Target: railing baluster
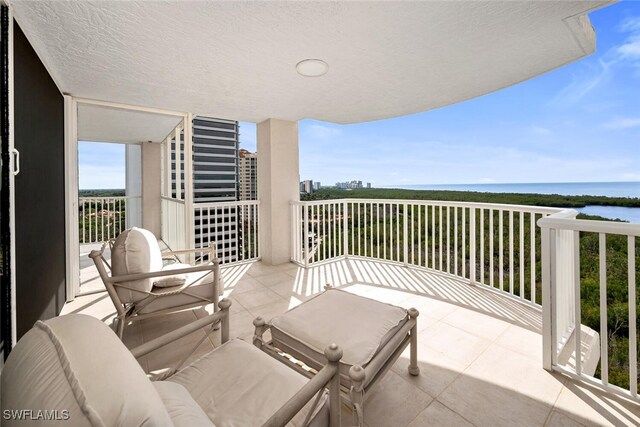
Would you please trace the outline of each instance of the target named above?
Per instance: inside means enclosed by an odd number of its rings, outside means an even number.
[[[580,258],[580,231],[573,231],[574,240],[573,244],[574,266],[574,277],[575,289],[574,293],[575,315],[575,356],[576,374],[581,377],[582,373],[582,349],[581,345],[582,341],[581,336],[581,301]]]
[[[351,248],[354,256],[355,255],[356,255],[355,249],[356,251],[355,232],[355,204],[351,202],[350,206],[351,212]]]
[[[327,248],[328,244],[327,240],[326,219],[326,206],[322,206],[318,205],[318,208],[321,213],[320,214],[320,215],[322,219],[322,244],[323,248],[322,252],[323,260],[327,260]]]
[[[387,260],[387,231],[386,220],[387,204],[383,202],[383,258]]]
[[[530,284],[530,301],[535,304],[536,302],[536,261],[536,226],[535,221],[536,215],[532,211],[530,214],[530,268],[530,277],[531,275]]]
[[[489,277],[490,285],[493,289],[494,285],[494,252],[495,254],[494,247],[494,213],[493,209],[489,209],[489,228],[490,232],[489,237]]]
[[[467,240],[466,234],[467,234],[466,218],[466,214],[467,208],[463,206],[462,211],[462,277],[465,278],[467,277],[466,271],[468,270],[466,266],[467,262],[466,258],[467,254],[466,246]]]
[[[409,220],[408,205],[405,203],[403,206],[402,225],[403,223],[403,258],[402,262],[406,265],[408,264],[408,224]]]
[[[411,218],[411,247],[410,251],[411,255],[411,264],[415,265],[415,230],[414,211],[415,205],[411,204],[409,205],[405,204],[405,208],[406,207],[410,206]],[[405,222],[408,222],[408,218],[405,218]],[[406,263],[406,259],[405,257],[405,261]]]
[[[396,215],[395,214],[396,221],[395,223],[396,227],[396,257],[395,261],[398,262],[400,261],[400,204],[396,203],[395,205],[395,209]]]
[[[450,208],[448,205],[446,208],[446,221],[447,225],[446,232],[447,230],[446,237],[446,255],[447,273],[450,273],[450,263],[451,259],[450,254],[451,254],[450,241],[451,228],[450,213]]]
[[[630,392],[633,397],[637,397],[637,384],[638,380],[637,367],[637,335],[636,290],[635,240],[635,236],[627,236],[628,256],[628,291],[629,299],[628,303],[629,311],[629,356],[630,378]]]
[[[599,233],[599,273],[600,320],[601,365],[601,379],[603,384],[608,384],[608,332],[607,301],[607,283],[606,240],[606,233]]]
[[[86,219],[85,208],[85,203],[84,201],[80,201],[81,204],[82,202],[82,243],[86,243],[85,232],[86,227],[85,223]]]
[[[524,281],[525,277],[524,270],[524,212],[521,211],[519,217],[519,272],[520,286],[519,293],[521,299],[524,299],[524,289],[525,285]]]
[[[457,277],[458,273],[458,207],[454,207],[454,273]]]
[[[470,265],[469,269],[470,281],[472,284],[476,282],[476,232],[476,208],[472,207],[470,210],[470,237],[469,241],[470,249]]]
[[[443,227],[442,225],[443,221],[443,217],[442,206],[439,206],[439,222],[438,226],[439,230],[439,270],[442,271],[443,269],[443,253],[442,249],[443,243]]]
[[[418,265],[422,266],[422,243],[421,245],[422,237],[422,207],[423,206],[419,205],[417,206],[418,210],[418,261]]]
[[[513,242],[514,238],[514,232],[513,211],[509,209],[509,271],[509,293],[513,295],[514,293],[514,246]]]
[[[373,251],[374,246],[373,244],[374,238],[373,240],[374,232],[374,216],[373,203],[372,201],[369,205],[370,226],[369,229],[369,256],[373,258],[374,250]],[[377,222],[378,220],[376,217],[375,221]]]
[[[431,238],[432,246],[432,250],[431,254],[432,264],[432,269],[436,270],[436,251],[435,247],[436,237],[436,226],[435,228],[436,220],[436,206],[432,204],[431,209],[431,217],[432,223],[431,221],[432,239]]]
[[[485,229],[484,222],[485,210],[481,208],[479,209],[480,217],[480,282],[485,285]]]
[[[377,229],[376,236],[377,258],[380,258],[380,204],[376,202],[376,219]]]
[[[309,261],[308,259],[309,255],[309,242],[308,219],[308,210],[309,206],[305,204],[303,207],[303,241],[304,239],[303,247],[303,251],[304,263],[305,267],[308,267]]]
[[[499,280],[500,290],[504,290],[504,211],[499,210],[499,269]]]

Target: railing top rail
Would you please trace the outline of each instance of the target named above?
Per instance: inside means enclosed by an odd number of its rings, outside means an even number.
[[[474,202],[441,201],[431,200],[417,200],[395,199],[365,199],[347,198],[345,199],[332,199],[313,201],[291,201],[291,205],[317,205],[337,203],[369,203],[392,204],[408,204],[428,206],[442,206],[465,207],[500,210],[507,211],[515,211],[530,212],[544,214],[554,214],[566,210],[562,208],[539,206],[523,205],[501,204]]]
[[[161,196],[161,199],[164,200],[174,202],[181,204],[183,204],[186,202],[183,200],[174,198],[165,196]]]
[[[78,198],[80,202],[81,201],[103,200],[115,200],[134,199],[139,199],[142,197],[140,196],[87,196],[83,196]]]
[[[213,207],[218,207],[216,208],[225,207],[250,206],[255,206],[260,205],[260,200],[242,200],[240,201],[235,201],[213,202],[195,202],[193,205],[194,208],[201,208],[203,209]]]
[[[564,230],[599,233],[614,234],[640,237],[640,224],[606,221],[574,219],[570,218],[549,216],[544,218],[539,219],[537,223],[539,227],[544,228],[560,230]]]

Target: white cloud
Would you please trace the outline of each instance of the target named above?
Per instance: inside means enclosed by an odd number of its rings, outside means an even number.
[[[626,42],[615,50],[619,53],[621,58],[624,59],[636,60],[640,59],[640,37],[634,37]]]
[[[561,90],[556,97],[552,100],[551,104],[563,108],[567,108],[575,105],[584,97],[610,78],[612,62],[608,62],[601,59],[595,64],[591,64],[585,63],[585,68],[582,73],[573,75],[571,83]]]
[[[640,118],[616,118],[602,125],[604,128],[609,129],[616,130],[640,127]]]

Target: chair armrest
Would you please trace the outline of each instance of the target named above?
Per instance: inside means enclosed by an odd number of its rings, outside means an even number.
[[[209,246],[204,248],[196,248],[177,250],[172,250],[164,252],[162,252],[162,256],[169,255],[177,255],[194,253],[203,252],[209,252],[212,250]],[[213,261],[217,261],[217,258],[216,260]]]
[[[219,264],[214,262],[186,268],[168,270],[143,273],[137,273],[125,275],[107,277],[106,280],[115,285],[121,282],[126,282],[151,278],[158,277],[169,276],[184,273],[190,273],[210,270],[214,272],[219,268]]]
[[[231,301],[227,299],[222,299],[218,305],[220,310],[215,313],[195,321],[132,349],[131,352],[136,358],[143,356],[157,349],[175,341],[206,326],[219,322],[221,322],[221,343],[227,342],[229,338],[229,308],[231,305]]]
[[[316,394],[322,391],[325,387],[329,387],[330,399],[330,427],[339,427],[341,423],[340,419],[341,411],[339,359],[341,359],[343,352],[336,344],[332,344],[323,351],[328,362],[324,367],[293,396],[273,415],[264,423],[262,427],[277,427],[286,425]]]

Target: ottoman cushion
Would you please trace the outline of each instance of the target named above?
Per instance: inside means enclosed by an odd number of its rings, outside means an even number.
[[[325,363],[323,348],[334,342],[343,349],[343,356],[340,362],[341,374],[348,375],[349,368],[355,364],[365,367],[377,353],[396,333],[408,320],[407,311],[402,308],[335,289],[330,289],[279,316],[271,320],[271,332],[274,345],[286,351],[290,351],[294,357],[298,357],[315,369]]]

